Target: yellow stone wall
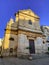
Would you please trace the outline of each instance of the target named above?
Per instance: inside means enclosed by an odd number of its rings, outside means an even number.
[[[8,40],[10,36],[10,34],[5,34],[3,45],[4,50],[5,49],[8,49],[9,47],[9,40]]]
[[[19,13],[16,14],[16,21],[15,19],[16,23],[19,19],[26,20],[31,20],[32,22],[39,21],[39,17],[33,12],[30,10],[20,10]]]
[[[11,26],[14,22],[13,19],[10,19],[10,20],[7,24],[5,31],[5,33],[3,43],[3,47],[4,49],[8,49],[9,47],[10,40],[8,39],[13,35],[17,35],[17,32],[13,30],[11,30]]]
[[[16,31],[6,30],[5,36],[4,39],[4,46],[3,44],[4,48],[4,49],[8,49],[9,47],[10,40],[9,39],[11,36],[16,35],[17,37],[17,32]],[[16,38],[16,40],[17,40],[17,39]]]
[[[16,12],[16,16],[15,21],[20,23],[21,25],[22,26],[26,26],[24,27],[30,28],[34,30],[34,29],[37,30],[41,30],[40,27],[39,18],[40,20],[39,16],[37,16],[34,12],[29,9],[27,10],[20,10],[17,14]],[[31,20],[32,24],[33,25],[28,24],[29,20]],[[23,20],[24,20],[24,21],[23,22]],[[25,25],[23,25],[23,24],[24,24]]]

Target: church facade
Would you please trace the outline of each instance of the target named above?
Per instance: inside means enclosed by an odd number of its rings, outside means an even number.
[[[5,31],[4,40],[3,47],[3,51],[4,49],[3,55],[7,55],[7,56],[11,54],[12,53],[14,55],[20,56],[21,55],[25,55],[28,54],[26,55],[32,54],[41,53],[45,53],[47,50],[46,46],[43,47],[43,44],[44,46],[46,42],[46,38],[42,31],[40,27],[40,21],[39,23],[40,19],[39,16],[38,16],[33,12],[29,9],[27,10],[21,10],[16,13],[15,14],[15,21],[11,18],[9,22],[8,21]]]

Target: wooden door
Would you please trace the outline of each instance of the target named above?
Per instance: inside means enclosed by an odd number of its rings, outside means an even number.
[[[34,40],[29,39],[29,48],[30,54],[34,54],[35,53],[35,49]]]

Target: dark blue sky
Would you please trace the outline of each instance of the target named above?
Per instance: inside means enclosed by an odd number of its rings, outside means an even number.
[[[48,25],[49,27],[49,0],[0,0],[0,38],[2,38],[3,37],[5,32],[4,31],[5,28],[8,21],[10,20],[11,16],[13,17],[11,18],[15,18],[14,13],[18,11],[19,10],[25,9],[29,9],[29,8],[35,12],[39,17],[40,15],[40,25]]]

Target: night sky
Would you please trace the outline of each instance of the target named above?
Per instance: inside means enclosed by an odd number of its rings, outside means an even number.
[[[0,38],[3,38],[4,36],[5,31],[4,30],[6,27],[7,22],[9,21],[12,16],[13,20],[15,18],[14,13],[18,11],[18,10],[29,9],[33,10],[40,18],[40,25],[48,25],[49,27],[49,0],[0,0]]]

